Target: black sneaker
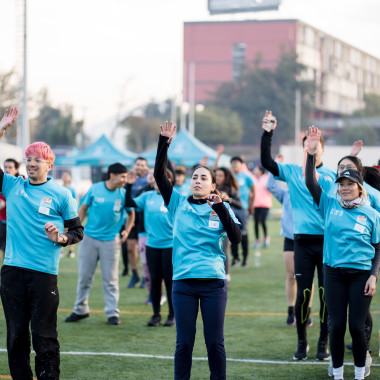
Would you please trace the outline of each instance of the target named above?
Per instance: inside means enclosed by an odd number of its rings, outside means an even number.
[[[307,354],[309,350],[309,345],[308,345],[306,340],[299,340],[298,343],[297,349],[293,357],[293,360],[306,360],[307,358]]]
[[[120,319],[116,316],[113,316],[108,318],[108,322],[107,323],[111,325],[120,325],[121,323]]]
[[[296,318],[294,314],[289,314],[287,318],[286,324],[289,326],[293,326],[296,325]]]
[[[318,343],[316,359],[319,360],[329,360],[330,358],[330,356],[327,345],[328,346],[327,342],[321,341],[318,342]]]
[[[171,316],[169,315],[165,323],[164,322],[164,326],[174,326],[175,324],[175,320],[174,316]]]
[[[161,316],[159,315],[153,315],[151,319],[148,321],[147,326],[159,326],[161,323]]]
[[[66,321],[64,322],[77,322],[81,320],[89,317],[90,315],[89,313],[81,315],[77,314],[74,312],[64,320]]]
[[[240,263],[240,259],[238,258],[233,258],[232,263],[231,261],[231,266],[233,266],[237,264],[239,261]]]

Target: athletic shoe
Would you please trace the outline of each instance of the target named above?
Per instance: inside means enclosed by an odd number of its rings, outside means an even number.
[[[145,288],[146,284],[145,278],[144,276],[141,282],[140,286],[141,290],[143,288]]]
[[[81,320],[89,317],[90,315],[89,313],[81,315],[77,314],[73,312],[72,313],[69,317],[68,316],[65,320],[65,322],[77,322]]]
[[[260,247],[260,240],[258,239],[257,238],[254,245],[254,249],[259,249]]]
[[[289,314],[287,318],[286,324],[289,326],[293,326],[296,325],[296,318],[294,314]]]
[[[148,299],[147,298],[144,302],[145,305],[151,305],[152,303],[150,295],[149,294]]]
[[[370,375],[370,367],[372,363],[372,358],[370,354],[368,352],[366,356],[365,366],[365,370],[364,377],[366,377]]]
[[[308,345],[306,340],[299,340],[298,343],[297,349],[293,357],[293,360],[306,360],[307,358],[307,354],[309,350],[309,345]]]
[[[127,284],[127,288],[134,288],[136,284],[140,281],[140,277],[137,275],[133,275],[128,285]]]
[[[310,312],[306,322],[306,327],[310,327],[313,326],[313,322],[311,316],[311,312]]]
[[[69,258],[75,258],[75,252],[74,251],[70,251],[68,255]]]
[[[149,321],[148,320],[147,326],[159,326],[161,323],[161,316],[159,315],[153,315]]]
[[[330,355],[327,346],[327,342],[321,341],[318,342],[318,343],[316,359],[319,360],[328,360],[330,359]]]
[[[170,327],[175,325],[176,324],[174,316],[171,316],[169,315],[166,321],[163,326],[167,326]]]
[[[247,260],[248,259],[244,258],[241,265],[243,267],[247,266]]]
[[[263,248],[267,248],[269,246],[270,242],[270,237],[268,236],[267,235],[264,239]]]
[[[116,316],[112,316],[114,317],[109,317],[108,320],[108,324],[113,325],[120,325],[121,323],[120,319]]]
[[[238,258],[233,258],[232,263],[231,261],[231,266],[233,266],[237,264],[239,261],[240,263],[240,259]]]
[[[164,305],[167,300],[166,296],[163,294],[162,294],[160,302],[161,307],[163,305]]]

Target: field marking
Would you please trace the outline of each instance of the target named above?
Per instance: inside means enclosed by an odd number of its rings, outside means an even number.
[[[72,355],[95,356],[104,356],[123,357],[146,358],[158,359],[169,360],[174,360],[174,356],[156,355],[147,354],[125,353],[105,352],[67,351],[63,351],[59,353],[62,355]],[[327,365],[330,363],[327,361],[279,361],[273,360],[251,359],[240,359],[226,358],[227,362],[238,362],[242,363],[263,364],[296,365]],[[206,361],[209,359],[206,357],[193,357],[192,360],[199,361]],[[344,365],[352,366],[355,364],[350,362],[345,362]],[[371,367],[379,367],[380,364],[372,364]],[[0,352],[7,352],[7,350],[0,348]]]

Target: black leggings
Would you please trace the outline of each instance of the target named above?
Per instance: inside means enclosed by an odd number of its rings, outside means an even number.
[[[349,268],[333,268],[325,265],[324,274],[326,294],[326,300],[329,316],[329,332],[331,353],[334,368],[338,368],[343,365],[344,355],[344,338],[346,329],[347,315],[347,307],[349,310],[348,316],[349,324],[349,328],[352,339],[352,347],[355,366],[364,368],[365,364],[367,345],[367,341],[365,329],[365,322],[373,296],[364,296],[365,285],[370,275],[369,271],[360,270]]]
[[[257,241],[259,238],[259,224],[261,224],[263,229],[264,235],[264,237],[267,236],[267,231],[266,220],[269,209],[270,208],[263,208],[259,207],[254,209],[254,224],[255,234]]]
[[[151,281],[150,295],[151,297],[154,315],[160,315],[160,306],[162,287],[162,280],[164,280],[166,289],[169,311],[169,315],[170,317],[174,316],[172,301],[172,279],[173,275],[172,256],[172,248],[155,248],[146,246],[146,257],[150,275]]]
[[[318,286],[320,301],[320,341],[327,342],[328,337],[327,320],[327,311],[325,303],[325,293],[323,279],[323,265],[322,261],[323,253],[323,236],[308,236],[300,238],[295,237],[294,244],[294,253],[295,275],[297,283],[297,293],[295,309],[296,313],[297,334],[299,340],[306,340],[306,324],[308,316],[311,293],[315,268],[317,268],[318,280]]]

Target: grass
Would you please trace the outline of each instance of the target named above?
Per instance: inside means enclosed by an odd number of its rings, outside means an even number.
[[[227,311],[225,321],[225,341],[227,358],[238,359],[252,359],[273,361],[277,363],[262,363],[227,361],[227,379],[320,379],[327,378],[327,363],[316,365],[315,355],[319,331],[319,320],[317,313],[319,306],[318,297],[314,296],[313,315],[314,325],[307,330],[310,347],[309,359],[301,363],[284,364],[280,361],[291,361],[296,347],[296,329],[285,325],[287,307],[285,296],[285,272],[282,255],[282,247],[283,239],[279,234],[280,227],[278,221],[270,220],[268,226],[272,240],[269,248],[261,250],[261,265],[256,267],[254,261],[254,251],[250,251],[248,267],[234,266],[231,272],[232,280],[228,295]],[[146,289],[125,289],[130,277],[120,277],[120,298],[119,305],[122,323],[119,327],[106,325],[100,273],[98,268],[90,297],[91,317],[78,323],[69,324],[64,322],[65,317],[71,313],[76,294],[77,274],[77,259],[66,258],[61,259],[59,281],[60,297],[61,301],[58,313],[58,326],[61,349],[61,379],[146,379],[165,380],[173,378],[173,360],[169,358],[134,357],[130,356],[80,355],[74,352],[119,353],[173,356],[175,348],[175,329],[163,327],[150,328],[145,325],[151,315],[151,307],[143,304],[147,296]],[[377,332],[380,324],[380,304],[379,297],[375,296],[371,307],[374,324],[371,346],[374,363],[379,364]],[[193,354],[194,358],[203,358],[207,356],[203,338],[201,316],[198,317],[197,336]],[[193,360],[192,379],[209,379],[208,361],[201,360]],[[10,378],[6,352],[0,352],[0,378]],[[6,348],[6,328],[3,313],[0,313],[0,348]],[[354,378],[354,366],[345,366],[345,378]],[[380,367],[372,367],[370,379],[380,378]],[[346,350],[345,362],[353,362],[352,353]],[[254,240],[251,234],[250,243],[251,247]],[[167,312],[167,305],[163,305],[163,311]],[[254,229],[250,224],[250,235]]]

